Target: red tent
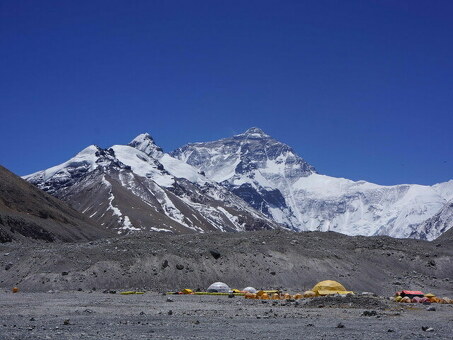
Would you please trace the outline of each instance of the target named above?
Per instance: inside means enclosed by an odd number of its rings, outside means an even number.
[[[398,295],[402,297],[406,297],[406,296],[412,299],[412,298],[417,297],[424,297],[424,293],[420,291],[416,291],[404,290],[399,292],[395,295]]]

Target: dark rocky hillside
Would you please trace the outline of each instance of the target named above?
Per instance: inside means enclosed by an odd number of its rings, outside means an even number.
[[[70,206],[39,189],[12,173],[0,165],[0,243],[18,240],[35,239],[49,242],[58,241],[83,241],[112,236],[111,233],[96,225],[86,217],[70,207]]]

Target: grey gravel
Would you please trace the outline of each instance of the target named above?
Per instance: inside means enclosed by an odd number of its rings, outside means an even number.
[[[0,339],[24,340],[22,339],[99,339],[258,339],[363,339],[365,334],[367,339],[423,339],[429,336],[436,339],[451,339],[451,330],[453,326],[453,305],[439,305],[436,313],[427,312],[421,304],[400,304],[383,300],[384,309],[379,311],[381,318],[363,317],[363,312],[370,309],[360,308],[361,300],[354,301],[351,308],[339,307],[312,308],[309,303],[301,303],[296,307],[292,304],[271,306],[256,300],[246,300],[240,297],[229,299],[225,296],[209,296],[175,295],[170,315],[168,305],[159,293],[148,292],[142,295],[112,295],[99,292],[61,292],[52,294],[44,293],[20,293],[14,294],[1,290],[0,297],[2,303],[0,309]],[[64,320],[70,320],[69,324],[62,325]],[[337,328],[340,323],[345,327]]]

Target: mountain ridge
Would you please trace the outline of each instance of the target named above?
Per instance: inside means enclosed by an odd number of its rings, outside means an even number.
[[[176,233],[213,231],[217,230],[232,231],[281,228],[278,224],[253,209],[246,203],[223,187],[208,179],[193,167],[166,154],[155,143],[150,134],[140,134],[127,145],[117,145],[104,149],[94,146],[89,146],[69,160],[57,166],[25,176],[27,180],[41,188],[69,202],[78,210],[86,214],[102,225],[119,233],[142,231],[168,231]]]
[[[451,227],[449,213],[439,214],[435,224],[431,219],[443,209],[453,198],[453,180],[431,186],[408,184],[384,186],[364,181],[356,181],[319,174],[315,168],[296,153],[290,146],[276,140],[257,127],[252,127],[243,133],[215,141],[191,143],[166,154],[148,133],[139,134],[128,145],[115,145],[106,149],[90,145],[74,157],[60,165],[23,177],[42,189],[72,203],[78,210],[88,214],[99,222],[121,232],[145,230],[180,232],[202,232],[212,230],[211,225],[216,230],[235,231],[285,227],[295,231],[313,230],[324,231],[335,231],[349,235],[383,235],[433,240]],[[127,201],[134,202],[137,209],[131,209]],[[96,203],[102,210],[97,209],[90,200]],[[103,193],[102,197],[91,192]]]
[[[305,230],[336,231],[350,235],[387,235],[395,237],[408,237],[433,239],[439,236],[440,230],[431,228],[431,232],[427,234],[423,223],[439,211],[451,199],[453,192],[453,181],[427,186],[405,184],[392,186],[384,186],[364,181],[356,181],[319,174],[313,166],[307,163],[300,157],[289,146],[274,139],[258,128],[252,128],[243,133],[215,141],[191,143],[177,149],[170,154],[196,167],[210,178],[219,182],[268,216],[294,230]]]

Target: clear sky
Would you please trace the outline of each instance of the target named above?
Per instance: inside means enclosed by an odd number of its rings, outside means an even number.
[[[50,167],[66,160],[91,143],[106,147],[116,144],[126,144],[139,133],[149,132],[166,152],[189,142],[213,140],[233,135],[255,126],[292,147],[323,174],[389,185],[403,183],[432,184],[453,179],[453,1],[381,0],[298,1],[234,0],[223,1],[167,0],[42,1],[0,0],[0,164],[21,175]]]

